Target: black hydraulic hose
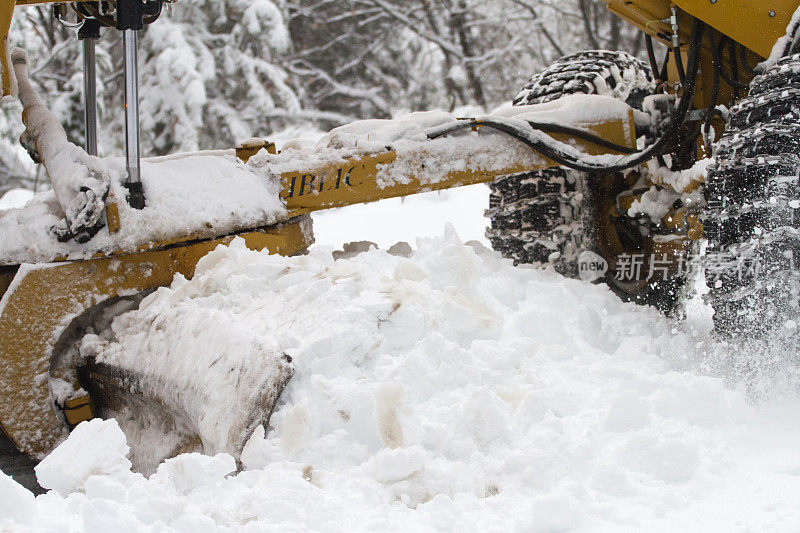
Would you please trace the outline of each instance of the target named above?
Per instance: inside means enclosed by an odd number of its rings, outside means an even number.
[[[721,66],[714,56],[712,62],[714,71],[713,74],[713,84],[709,104],[706,110],[706,115],[703,126],[703,131],[704,141],[706,145],[706,149],[710,151],[711,146],[708,146],[708,138],[710,130],[712,117],[715,113],[719,95],[720,79],[720,72]],[[717,44],[712,33],[708,34],[711,50],[716,49]]]
[[[614,143],[603,138],[580,129],[562,125],[547,123],[542,123],[531,121],[526,121],[533,129],[549,133],[561,133],[583,140],[590,142],[595,145],[625,154],[631,154],[637,151],[632,148]]]
[[[685,84],[687,74],[684,68],[682,57],[679,47],[673,47],[673,54],[680,81],[682,85]]]
[[[746,72],[752,76],[756,74],[755,69],[749,65],[748,60],[746,55],[747,49],[742,45],[738,45],[739,54],[739,58],[742,65]]]
[[[675,137],[685,120],[693,100],[699,66],[700,46],[705,24],[696,18],[693,23],[690,42],[689,69],[683,95],[668,127],[667,132],[654,143],[640,152],[633,153],[610,165],[581,161],[573,155],[566,152],[548,140],[532,135],[532,131],[521,128],[507,122],[486,117],[479,120],[465,121],[464,127],[473,124],[491,128],[505,133],[559,164],[579,171],[592,173],[597,172],[615,172],[625,170],[638,165],[660,154],[660,150]]]
[[[530,121],[525,121],[532,129],[547,133],[556,133],[565,134],[575,138],[583,140],[604,148],[626,154],[635,153],[636,150],[629,147],[617,144],[584,130],[558,124]],[[461,130],[485,124],[483,119],[464,119],[450,124],[445,127],[437,128],[435,132],[428,134],[428,138],[432,140],[455,132]]]
[[[670,20],[672,31],[672,46],[675,64],[682,87],[686,81],[686,71],[684,68],[682,56],[680,50],[679,20],[678,17],[678,9],[676,5],[672,3]]]
[[[660,71],[658,76],[661,81],[666,81],[668,78],[668,70],[669,60],[671,49],[667,48],[663,64]]]
[[[748,85],[730,77],[724,67],[723,59],[724,59],[723,55],[724,47],[727,37],[722,36],[717,46],[712,47],[713,61],[719,65],[719,71],[723,80],[736,90],[741,89],[747,89]],[[735,57],[731,57],[733,61],[736,61]]]
[[[655,54],[654,46],[652,37],[645,33],[645,42],[648,58],[653,76],[657,78],[660,73],[660,71]]]

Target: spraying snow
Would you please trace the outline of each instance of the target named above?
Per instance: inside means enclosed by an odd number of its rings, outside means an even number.
[[[518,267],[478,244],[464,245],[450,228],[443,237],[418,240],[416,253],[405,259],[376,249],[349,259],[333,261],[330,248],[318,247],[306,256],[286,258],[248,251],[240,241],[218,248],[202,261],[193,280],[180,279],[147,297],[140,308],[115,319],[116,351],[146,344],[175,333],[169,357],[188,358],[205,351],[208,335],[230,338],[236,347],[262,341],[292,357],[295,372],[266,431],[258,429],[242,451],[240,473],[230,455],[183,454],[162,464],[150,478],[129,471],[117,422],[91,422],[68,438],[69,464],[60,461],[61,448],[39,466],[40,482],[56,490],[35,499],[7,478],[0,479],[0,499],[20,502],[1,526],[85,530],[111,525],[133,531],[162,526],[178,531],[205,529],[267,530],[542,531],[587,530],[796,530],[800,525],[800,425],[797,400],[772,398],[753,406],[742,391],[728,388],[721,379],[692,370],[705,364],[703,333],[686,332],[654,310],[622,303],[606,288],[564,278],[552,272]],[[195,338],[184,333],[198,323],[209,332]],[[93,442],[107,442],[104,453],[93,453]],[[172,324],[167,330],[158,326],[167,317]],[[228,405],[208,405],[223,414]]]

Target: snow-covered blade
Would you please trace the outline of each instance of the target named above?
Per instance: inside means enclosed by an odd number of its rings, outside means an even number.
[[[132,463],[138,472],[152,473],[161,461],[182,452],[198,451],[211,455],[225,452],[239,459],[246,442],[257,427],[268,426],[270,417],[293,372],[290,356],[277,352],[262,342],[251,342],[243,334],[221,337],[202,324],[204,318],[187,322],[176,319],[174,325],[159,319],[166,327],[157,327],[165,336],[159,344],[158,334],[148,329],[154,325],[145,313],[144,321],[132,327],[140,330],[139,345],[130,338],[125,345],[113,344],[95,335],[86,335],[81,346],[81,354],[92,359],[86,368],[90,390],[96,406],[103,405],[102,415],[117,420],[127,433]],[[183,356],[179,345],[172,344],[172,335],[186,335],[198,340],[203,347],[190,357]],[[215,320],[212,312],[204,319]]]

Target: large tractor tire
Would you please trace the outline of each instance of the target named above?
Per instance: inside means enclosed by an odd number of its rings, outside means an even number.
[[[709,242],[706,257],[706,280],[710,290],[707,299],[714,309],[715,330],[724,335],[761,336],[777,328],[795,329],[799,312],[800,274],[796,268],[800,257],[800,188],[797,181],[800,168],[800,54],[781,59],[752,81],[749,95],[731,110],[730,125],[715,149],[715,163],[709,172],[706,187],[707,210],[704,217],[704,229]]]
[[[486,213],[491,223],[486,234],[494,249],[517,262],[553,267],[565,276],[578,278],[580,254],[586,250],[598,253],[610,264],[614,264],[615,256],[625,252],[647,254],[647,246],[640,243],[629,246],[605,216],[601,204],[606,195],[615,193],[616,186],[626,187],[619,180],[622,175],[596,176],[562,167],[500,177],[491,186],[489,208]],[[570,94],[596,94],[612,96],[640,109],[644,98],[656,89],[650,68],[642,61],[624,52],[598,50],[582,52],[564,57],[531,79],[513,101],[514,105],[528,105],[549,102]],[[602,279],[624,300],[655,306],[668,313],[677,299],[680,284],[673,280],[622,284],[616,279],[612,271]]]

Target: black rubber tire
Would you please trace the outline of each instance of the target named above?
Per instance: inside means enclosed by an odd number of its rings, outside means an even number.
[[[543,265],[552,264],[559,272],[571,277],[577,277],[577,257],[584,240],[583,224],[581,220],[582,195],[579,191],[583,185],[578,183],[582,178],[581,173],[563,168],[554,168],[540,171],[504,176],[490,184],[489,209],[486,213],[491,225],[486,231],[493,248],[517,263],[529,263]]]
[[[592,193],[586,185],[588,174],[561,167],[501,177],[490,185],[491,191],[487,216],[491,221],[486,235],[495,250],[518,263],[527,263],[553,267],[567,277],[578,277],[578,257],[583,250],[596,250]],[[596,50],[565,56],[531,79],[513,100],[514,105],[528,105],[549,102],[570,94],[598,94],[612,96],[640,109],[644,98],[656,89],[650,68],[642,61],[624,52]],[[638,292],[630,293],[615,285],[612,272],[603,279],[622,299],[655,306],[666,312],[672,309],[678,295],[675,281],[655,282]]]
[[[549,102],[570,94],[597,94],[610,96],[626,102],[633,107],[641,109],[643,99],[654,91],[654,82],[649,65],[625,52],[601,50],[589,50],[566,56],[558,60],[540,73],[534,75],[514,99],[513,105],[528,105]]]
[[[703,221],[708,244],[706,256],[706,281],[710,289],[707,300],[714,309],[715,330],[722,335],[762,336],[787,324],[788,320],[798,320],[800,280],[796,266],[800,258],[800,185],[797,180],[800,169],[800,88],[800,54],[783,58],[752,81],[750,94],[732,109],[730,126],[715,147],[715,163],[709,170],[705,191],[707,206]]]

